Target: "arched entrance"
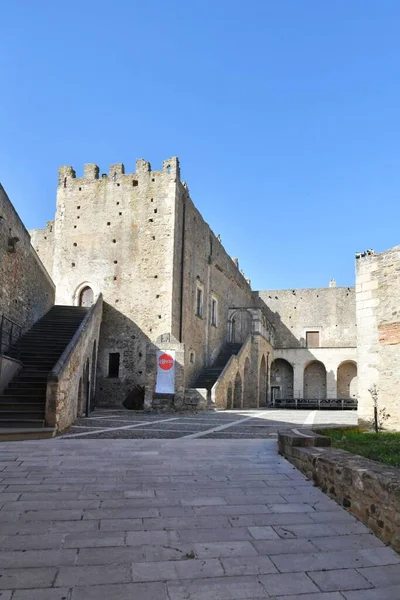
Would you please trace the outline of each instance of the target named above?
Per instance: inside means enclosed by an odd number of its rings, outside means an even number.
[[[260,365],[259,374],[259,406],[262,407],[266,405],[267,401],[267,373],[265,356],[263,355]]]
[[[227,408],[228,410],[233,408],[233,387],[231,382],[230,382],[228,387],[227,394]]]
[[[89,307],[93,305],[94,299],[94,294],[92,289],[89,286],[85,286],[81,291],[79,295],[79,306],[85,307]]]
[[[239,372],[238,371],[235,378],[234,387],[234,408],[237,409],[241,409],[242,407],[242,380]]]
[[[279,399],[292,399],[294,396],[293,386],[294,388],[294,374],[292,365],[287,361],[278,357],[271,363],[271,379],[270,383],[271,387],[271,393],[272,401]]]
[[[327,381],[326,369],[323,363],[319,361],[311,361],[306,367],[304,371],[304,399],[326,399]]]
[[[246,309],[237,309],[230,317],[228,323],[228,338],[230,343],[244,343],[249,335],[253,329],[253,318],[251,313]]]
[[[357,387],[358,383],[357,372],[357,364],[352,361],[345,361],[339,365],[337,372],[337,399],[348,399],[357,397]]]

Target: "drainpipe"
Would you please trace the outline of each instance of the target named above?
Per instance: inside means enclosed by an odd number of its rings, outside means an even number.
[[[268,407],[269,391],[269,354],[271,353],[267,352],[267,366],[266,373],[267,377],[266,386],[266,404]]]

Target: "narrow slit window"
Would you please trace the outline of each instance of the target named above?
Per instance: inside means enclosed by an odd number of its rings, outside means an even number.
[[[109,355],[108,376],[110,378],[118,378],[119,376],[120,360],[120,353],[110,353]]]
[[[217,326],[218,314],[218,303],[216,298],[212,298],[211,307],[211,324],[216,327]]]
[[[203,315],[203,290],[201,287],[197,287],[196,292],[196,315],[200,317],[204,316]]]

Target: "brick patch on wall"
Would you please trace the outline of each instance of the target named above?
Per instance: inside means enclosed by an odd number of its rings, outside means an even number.
[[[400,325],[399,321],[394,323],[390,323],[381,325],[378,326],[379,336],[379,343],[384,344],[391,345],[400,343]]]

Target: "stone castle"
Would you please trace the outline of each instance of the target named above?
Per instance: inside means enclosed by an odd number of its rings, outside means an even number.
[[[88,308],[87,317],[47,379],[44,422],[62,430],[78,416],[89,412],[93,406],[176,407],[256,408],[274,405],[297,406],[312,400],[317,408],[330,402],[339,407],[358,403],[360,417],[369,419],[373,413],[371,386],[377,385],[380,406],[391,414],[389,424],[399,424],[400,407],[397,393],[400,375],[400,319],[397,307],[400,290],[400,246],[377,256],[371,251],[356,255],[356,287],[340,288],[332,280],[327,288],[255,291],[240,270],[238,260],[231,258],[192,202],[187,185],[181,179],[178,158],[165,160],[160,171],[152,171],[149,162],[137,160],[135,173],[126,173],[123,164],[112,164],[108,174],[101,175],[96,164],[85,164],[83,177],[78,179],[72,167],[60,167],[55,218],[43,229],[26,232],[4,190],[0,187],[0,270],[1,282],[0,313],[27,332],[54,305]],[[171,389],[161,387],[160,354],[173,359],[174,373]],[[0,394],[20,367],[11,364],[3,349]]]

